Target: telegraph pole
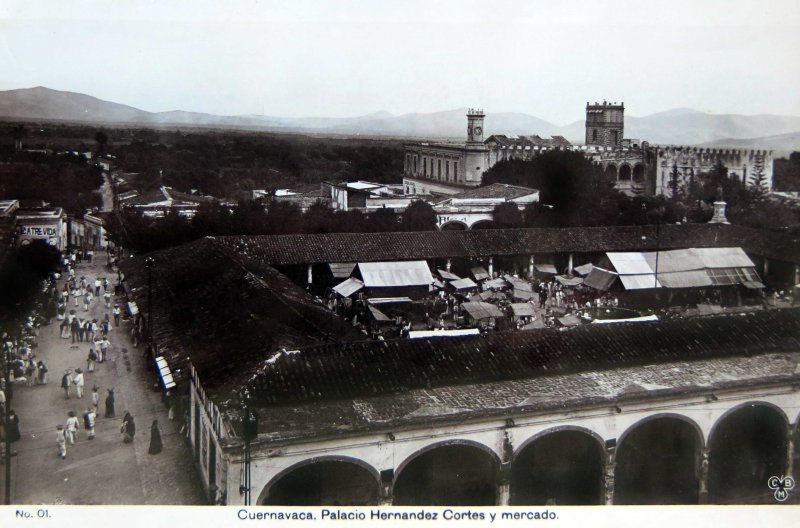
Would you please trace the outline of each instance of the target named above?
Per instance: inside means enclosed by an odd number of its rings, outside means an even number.
[[[154,259],[151,257],[146,257],[145,262],[148,272],[148,296],[147,300],[148,304],[147,324],[148,340],[146,358],[146,370],[151,370],[152,366],[151,364],[154,358],[153,341],[152,316],[152,268],[154,264]]]
[[[3,365],[2,363],[4,384],[3,389],[5,398],[4,409],[4,462],[5,466],[4,493],[4,503],[11,506],[11,453],[10,430],[10,393],[9,389],[10,385],[10,364],[9,355],[11,351],[5,349],[5,341],[2,345]],[[11,336],[7,336],[9,340]]]

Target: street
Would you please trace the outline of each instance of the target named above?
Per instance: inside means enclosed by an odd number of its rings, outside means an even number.
[[[143,344],[133,349],[129,334],[130,324],[122,319],[120,327],[112,326],[109,336],[111,347],[106,361],[96,365],[94,372],[86,372],[90,343],[60,338],[59,319],[53,318],[49,325],[40,327],[36,360],[43,360],[48,367],[47,384],[30,386],[20,381],[16,382],[10,408],[15,410],[20,419],[21,440],[11,445],[17,455],[11,458],[12,479],[11,504],[138,505],[195,505],[206,504],[206,499],[177,419],[170,422],[160,391],[154,385],[154,373],[144,371]],[[78,264],[75,278],[85,277],[91,285],[97,277],[108,278],[112,290],[117,281],[116,273],[108,269],[106,252],[97,251],[92,263]],[[68,411],[74,411],[80,422],[75,446],[68,443],[65,460],[59,459],[56,441],[56,426],[65,424]],[[85,387],[83,398],[77,399],[73,386],[68,400],[59,384],[66,369],[84,369]],[[96,438],[89,440],[83,425],[83,414],[90,406],[93,385],[99,387],[100,403],[97,411]],[[112,310],[105,308],[102,293],[92,301],[88,312],[84,312],[82,300],[77,308],[70,299],[67,310],[75,310],[80,317],[101,320]],[[155,418],[160,423],[164,448],[160,454],[148,455],[151,424]],[[120,427],[126,410],[133,415],[136,425],[136,434],[132,443],[123,443]],[[109,389],[113,389],[115,397],[115,417],[105,418],[105,399]],[[65,281],[63,276],[57,283],[62,289]]]

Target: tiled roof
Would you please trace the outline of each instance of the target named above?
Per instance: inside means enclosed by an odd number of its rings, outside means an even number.
[[[449,197],[451,199],[500,198],[504,198],[508,201],[539,192],[535,189],[526,187],[497,183],[492,184],[473,188]]]
[[[507,381],[415,389],[407,392],[329,401],[318,401],[301,404],[272,405],[259,422],[260,440],[302,441],[312,437],[338,436],[367,431],[395,431],[418,424],[428,427],[446,423],[462,423],[466,420],[484,417],[505,419],[527,413],[555,412],[587,406],[618,405],[625,411],[630,403],[677,394],[683,397],[700,396],[730,388],[797,380],[798,354],[771,353],[766,355],[716,358],[696,361],[673,361],[651,365],[629,366],[600,371],[589,371]],[[231,412],[227,417],[234,423],[238,422],[237,412]]]
[[[270,364],[262,363],[260,372],[253,377],[251,385],[255,400],[263,404],[271,404],[366,397],[389,393],[401,393],[416,389],[539,377],[570,372],[584,372],[673,361],[690,361],[719,357],[748,356],[772,352],[795,352],[800,350],[800,309],[785,309],[753,313],[667,321],[610,325],[588,325],[567,330],[549,329],[526,332],[497,332],[482,336],[445,339],[423,339],[330,344],[305,348],[297,354],[284,355]]]
[[[526,255],[534,253],[631,251],[654,251],[657,243],[660,249],[739,246],[749,253],[800,264],[800,237],[789,233],[720,224],[661,225],[656,238],[656,225],[565,228],[408,232],[386,233],[343,233],[304,235],[236,236],[220,237],[218,241],[235,251],[273,265],[340,262],[360,262],[444,258],[473,258],[510,255]]]
[[[235,389],[243,384],[247,368],[282,346],[290,349],[322,342],[363,338],[349,324],[320,305],[307,293],[274,268],[244,259],[224,248],[213,239],[207,238],[177,247],[149,254],[155,261],[152,269],[153,283],[153,326],[154,340],[173,370],[180,369],[187,374],[185,361],[188,356],[210,389],[227,386]],[[120,267],[143,316],[147,316],[148,273],[143,256],[121,260]]]

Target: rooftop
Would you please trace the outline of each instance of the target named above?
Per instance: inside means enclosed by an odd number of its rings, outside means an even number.
[[[526,255],[533,253],[631,251],[654,251],[657,246],[662,250],[692,247],[740,247],[748,253],[800,264],[800,236],[786,232],[756,229],[732,225],[714,224],[666,224],[657,229],[656,225],[565,228],[513,229],[379,233],[345,233],[260,236],[236,236],[218,237],[220,243],[242,254],[272,265],[342,262],[363,262],[443,258],[478,258],[491,256]]]
[[[353,327],[321,306],[308,294],[275,269],[241,257],[223,247],[212,239],[207,238],[147,255],[153,258],[153,334],[161,355],[166,357],[172,370],[181,370],[186,374],[186,359],[190,358],[204,380],[206,388],[210,390],[218,388],[225,393],[238,388],[246,381],[243,366],[255,364],[269,352],[284,346],[289,349],[342,339],[351,340],[363,337]],[[148,274],[144,256],[121,260],[120,265],[133,298],[143,311],[147,305]]]

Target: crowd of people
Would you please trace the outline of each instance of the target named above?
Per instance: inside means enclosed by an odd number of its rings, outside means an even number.
[[[74,365],[64,369],[57,386],[67,401],[64,422],[55,425],[57,454],[62,459],[67,458],[68,446],[73,446],[83,433],[88,441],[96,439],[98,418],[116,419],[114,387],[106,387],[104,396],[96,382],[96,374],[103,364],[115,359],[114,350],[110,335],[115,328],[119,329],[123,316],[120,306],[114,302],[111,282],[102,274],[91,277],[79,274],[82,262],[92,263],[92,252],[72,252],[63,256],[60,271],[52,274],[43,289],[41,312],[31,315],[22,327],[20,336],[15,339],[6,333],[2,334],[2,349],[10,364],[9,383],[0,380],[0,412],[9,411],[9,431],[0,430],[3,436],[7,434],[11,444],[21,441],[20,418],[11,407],[14,386],[43,387],[50,385],[49,370],[43,358],[37,357],[37,338],[40,332],[56,332],[60,340],[65,340],[63,352]],[[135,433],[135,425],[132,413],[125,411],[120,428],[123,443],[132,443]],[[149,452],[154,455],[162,450],[161,431],[155,419],[151,427]],[[103,318],[91,318],[89,314],[97,305],[105,314]],[[83,360],[73,354],[88,344],[88,352]],[[52,358],[63,350],[47,350],[45,356]],[[54,319],[59,325],[50,324]],[[90,395],[86,390],[91,385]],[[86,399],[86,405],[79,401]]]

